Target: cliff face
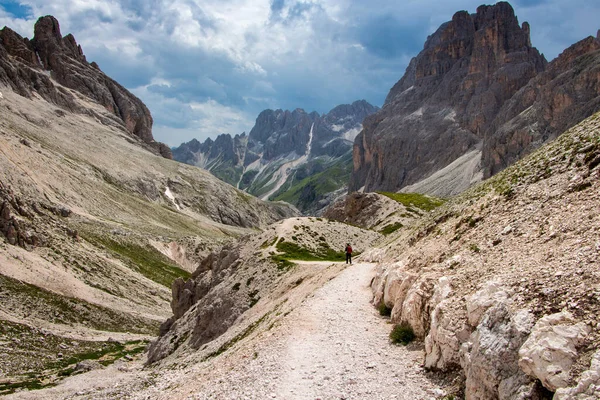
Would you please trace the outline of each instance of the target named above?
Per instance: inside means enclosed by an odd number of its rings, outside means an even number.
[[[0,32],[0,81],[21,95],[30,98],[36,93],[47,101],[70,111],[85,114],[94,113],[78,101],[76,94],[71,89],[102,105],[112,116],[111,121],[105,121],[106,124],[117,122],[128,132],[140,139],[147,148],[167,158],[171,158],[171,151],[166,145],[154,141],[152,134],[152,118],[149,110],[139,99],[115,81],[103,73],[95,63],[88,63],[82,50],[72,35],[62,36],[58,22],[52,15],[39,18],[35,25],[33,39],[23,38],[6,26]],[[102,120],[106,120],[107,116],[98,116]]]
[[[484,172],[486,178],[510,165],[548,140],[553,139],[569,128],[600,110],[600,38],[588,37],[565,50],[559,57],[551,62],[545,72],[541,73],[520,90],[503,106],[487,131],[484,139],[486,144],[483,148]]]
[[[546,60],[530,43],[528,23],[520,26],[512,8],[508,3],[502,2],[492,6],[480,6],[474,15],[463,12],[456,13],[451,21],[442,25],[426,42],[423,51],[412,60],[404,76],[391,90],[381,111],[365,120],[363,132],[355,139],[353,155],[354,169],[350,185],[352,191],[364,186],[365,190],[397,190],[404,186],[415,183],[446,166],[482,142],[486,131],[505,102],[534,77],[545,69]]]

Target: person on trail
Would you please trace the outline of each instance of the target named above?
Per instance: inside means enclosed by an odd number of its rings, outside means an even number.
[[[352,248],[349,243],[347,243],[345,248],[346,258],[346,264],[350,263],[351,265],[352,263],[351,257],[352,255]]]

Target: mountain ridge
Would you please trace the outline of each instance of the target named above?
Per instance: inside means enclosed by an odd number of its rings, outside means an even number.
[[[8,27],[4,27],[0,32],[0,81],[24,97],[31,98],[36,94],[48,101],[68,111],[84,114],[92,112],[89,108],[82,107],[75,98],[82,95],[101,104],[108,113],[98,113],[92,114],[106,124],[118,124],[123,126],[134,138],[138,138],[142,146],[166,158],[172,158],[171,151],[165,144],[155,141],[152,135],[153,120],[150,112],[143,102],[118,83],[103,73],[95,62],[88,63],[81,47],[72,34],[62,36],[59,23],[53,16],[48,15],[38,19],[34,27],[34,35],[31,40],[24,38]]]
[[[364,100],[360,100],[349,104],[338,105],[326,114],[321,115],[315,112],[307,112],[299,108],[293,110],[271,109],[264,110],[257,116],[255,124],[247,136],[245,133],[238,135],[221,134],[214,140],[209,138],[203,144],[195,139],[173,149],[174,159],[183,162],[205,168],[221,179],[239,188],[264,199],[271,197],[275,199],[291,201],[287,191],[302,186],[311,188],[310,193],[290,202],[305,212],[315,212],[325,207],[332,200],[330,193],[343,191],[345,184],[338,179],[321,185],[323,178],[315,177],[319,185],[306,180],[330,167],[341,166],[344,171],[349,165],[348,156],[351,150],[351,142],[360,130],[363,119],[378,109]],[[324,193],[320,187],[328,187]],[[349,171],[344,173],[344,181]]]

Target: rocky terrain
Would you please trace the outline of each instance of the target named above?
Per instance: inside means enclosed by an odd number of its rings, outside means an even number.
[[[392,323],[408,323],[425,345],[424,367],[463,375],[465,398],[492,399],[550,398],[559,399],[589,399],[598,397],[598,324],[600,276],[597,269],[600,251],[600,221],[598,217],[600,165],[600,114],[596,114],[523,160],[437,209],[413,228],[399,231],[388,239],[388,245],[364,255],[363,259],[379,262],[379,271],[372,285],[375,304],[390,309]]]
[[[408,225],[384,237],[373,232],[320,218],[291,218],[207,256],[189,280],[178,280],[173,286],[172,317],[162,325],[160,338],[150,345],[148,356],[136,356],[102,370],[74,376],[55,388],[16,394],[11,398],[198,398],[372,398],[437,399],[462,398],[493,399],[597,399],[600,373],[598,373],[600,278],[597,268],[600,249],[600,222],[597,212],[600,172],[600,114],[596,114],[497,175],[426,213]],[[369,209],[380,203],[385,214],[393,209],[385,197],[362,195],[347,202],[345,208],[364,203],[354,221],[371,224],[377,214]],[[318,259],[351,239],[355,248],[362,253],[353,266]],[[390,345],[387,333],[397,324],[409,326],[418,340],[406,348]],[[425,204],[414,197],[410,207]]]
[[[529,23],[519,24],[511,6],[504,1],[492,6],[480,6],[475,14],[460,11],[428,38],[422,51],[411,62],[402,78],[391,90],[382,109],[364,120],[364,129],[354,142],[354,166],[349,190],[377,190],[396,191],[405,188],[444,197],[456,195],[484,177],[491,176],[600,109],[598,98],[598,38],[589,37],[571,47],[549,64],[531,44]]]
[[[284,200],[298,207],[302,212],[312,215],[318,214],[337,197],[346,191],[351,169],[351,157],[352,141],[362,128],[362,120],[379,109],[363,100],[335,107],[328,114],[308,113],[301,109],[293,110],[266,110],[260,113],[250,133],[238,135],[221,134],[216,140],[208,139],[203,143],[193,140],[173,149],[174,159],[209,170],[217,177],[249,193],[265,199]]]
[[[171,152],[167,145],[154,141],[152,134],[152,117],[149,110],[140,100],[119,84],[103,73],[95,62],[88,63],[82,49],[71,34],[62,37],[59,23],[53,16],[44,16],[35,23],[33,39],[24,38],[6,26],[0,32],[0,82],[22,96],[30,99],[37,95],[60,108],[58,112],[72,112],[89,115],[100,120],[105,125],[116,125],[122,127],[148,149],[167,158],[171,158]],[[98,104],[109,112],[98,112],[77,101],[83,97]]]
[[[186,352],[189,348],[207,350],[206,344],[214,345],[213,341],[237,322],[250,320],[257,313],[248,311],[261,301],[268,303],[279,302],[294,285],[290,286],[290,276],[297,276],[296,284],[300,285],[303,280],[313,276],[295,264],[293,260],[322,261],[345,261],[345,256],[343,252],[346,243],[352,243],[357,254],[371,247],[380,236],[374,232],[319,218],[296,218],[283,221],[256,235],[242,239],[237,243],[225,247],[204,259],[189,280],[178,279],[173,286],[173,299],[171,304],[174,315],[161,326],[161,336],[149,349],[149,363],[156,362],[177,351]]]
[[[80,363],[90,359],[97,360],[94,369],[125,355],[139,353],[158,332],[159,325],[169,316],[170,286],[177,277],[189,277],[201,259],[223,244],[282,218],[297,214],[286,205],[265,203],[222,182],[205,171],[161,157],[141,142],[99,102],[64,86],[41,72],[53,86],[71,94],[75,112],[45,98],[34,89],[27,96],[13,91],[12,86],[0,86],[0,240],[0,395],[21,388],[37,388],[52,384],[60,378],[89,367]]]

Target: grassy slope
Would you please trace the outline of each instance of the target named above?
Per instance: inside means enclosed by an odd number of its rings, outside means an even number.
[[[275,201],[285,201],[298,207],[302,210],[307,208],[313,201],[321,199],[327,194],[335,191],[345,186],[349,179],[352,169],[351,153],[328,167],[323,171],[298,181],[293,178],[284,185],[281,190],[274,194],[271,199]],[[314,196],[314,200],[303,198],[305,193],[309,193]]]

